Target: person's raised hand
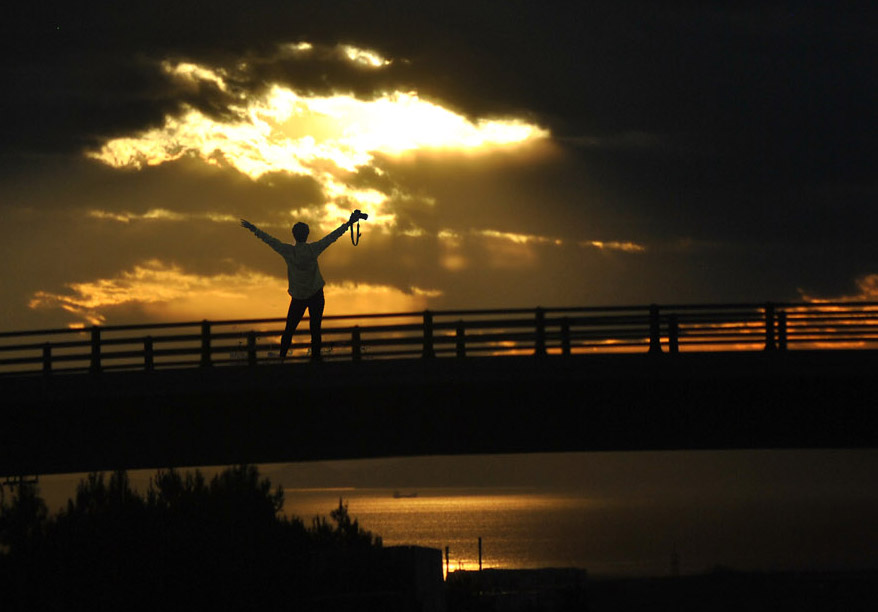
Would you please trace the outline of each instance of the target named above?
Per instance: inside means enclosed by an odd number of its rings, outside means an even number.
[[[241,226],[249,230],[251,230],[255,229],[255,226],[248,221],[244,219],[241,219]]]

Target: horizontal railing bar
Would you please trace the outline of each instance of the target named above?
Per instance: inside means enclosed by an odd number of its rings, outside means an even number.
[[[788,313],[786,316],[788,321],[874,321],[878,320],[878,312],[836,312],[831,313],[796,314]]]
[[[475,325],[471,325],[468,329],[475,329],[534,328],[535,324],[535,318],[528,319],[519,319],[495,321],[488,321],[480,322]],[[457,323],[455,322],[434,323],[434,330],[440,329],[455,330]]]
[[[778,310],[778,312],[785,312],[788,317],[805,317],[828,316],[848,316],[871,317],[878,316],[878,308],[873,309],[831,309],[827,310],[817,309],[802,309]]]
[[[649,317],[641,315],[633,315],[630,316],[594,317],[560,318],[554,317],[545,319],[546,326],[559,326],[565,323],[565,322],[571,326],[584,326],[589,327],[613,325],[638,326],[649,326]],[[532,327],[534,320],[530,318],[529,323]]]
[[[20,365],[34,363],[42,363],[42,356],[35,356],[33,357],[24,357],[12,358],[0,359],[0,366],[5,365]]]
[[[878,341],[878,336],[867,337],[857,336],[822,335],[812,335],[808,336],[801,336],[795,337],[789,341],[798,342],[802,342],[817,341],[822,342],[827,341],[860,342],[871,342]]]
[[[838,324],[830,326],[787,326],[788,333],[806,333],[810,331],[817,331],[833,333],[847,333],[851,332],[868,333],[874,333],[878,332],[878,325],[857,325]]]
[[[764,320],[764,312],[731,312],[727,313],[705,312],[697,312],[680,314],[676,313],[669,313],[665,311],[661,311],[661,317],[666,318],[672,314],[676,314],[678,321],[695,321],[712,320],[719,321],[732,320],[736,321],[745,320]]]
[[[734,338],[728,339],[719,338],[715,339],[692,339],[680,340],[680,346],[689,345],[739,344],[746,345],[764,345],[764,340],[757,338],[750,339],[744,338]]]
[[[878,328],[878,320],[874,323],[852,322],[848,322],[845,320],[834,320],[834,321],[821,324],[816,324],[811,321],[799,323],[798,322],[791,324],[788,322],[786,327],[793,329],[805,329],[814,327],[819,328],[839,328],[843,327],[848,328],[852,328],[868,330]]]
[[[834,329],[829,329],[817,327],[796,327],[787,329],[787,334],[790,335],[815,333],[834,334],[857,334],[866,336],[878,333],[878,329],[872,328],[870,329],[851,326],[852,327],[838,327]]]
[[[712,304],[708,303],[698,304],[658,304],[662,311],[673,310],[696,310],[713,309],[717,310],[740,309],[763,309],[768,303],[776,309],[784,308],[785,309],[794,307],[803,308],[815,308],[838,307],[862,309],[863,308],[878,308],[878,302],[872,301],[855,302],[847,301],[821,302],[817,303],[813,302],[784,302],[780,301],[776,302],[771,302],[749,303],[726,303]]]
[[[692,323],[690,322],[678,322],[678,327],[682,329],[699,330],[726,329],[764,329],[764,321],[754,322],[742,321],[717,322]]]
[[[76,375],[87,373],[89,372],[89,368],[86,366],[78,366],[80,367],[58,368],[53,368],[53,375],[58,374],[78,374]],[[39,373],[39,370],[34,371]]]
[[[75,342],[62,342],[54,343],[44,342],[36,344],[18,345],[0,345],[0,351],[8,352],[30,350],[42,350],[48,343],[53,349],[58,348],[63,349],[74,348],[78,348],[90,346],[90,341],[77,341]]]
[[[623,341],[601,342],[596,342],[580,343],[571,348],[582,347],[605,348],[611,349],[618,347],[646,347],[650,345],[648,339],[644,341]]]
[[[719,330],[709,333],[688,333],[682,330],[678,334],[678,338],[682,339],[687,338],[704,338],[706,339],[728,337],[733,338],[754,338],[764,340],[765,336],[764,330],[759,330],[732,332],[726,332]]]
[[[88,333],[88,328],[56,328],[58,329],[36,330],[10,331],[4,332],[0,332],[0,338],[24,336],[47,335],[64,335],[74,333]]]
[[[194,368],[199,367],[199,360],[188,360],[184,361],[180,360],[175,361],[171,361],[155,362],[154,365],[155,369],[163,369],[183,367],[190,367]]]
[[[839,335],[848,336],[855,335],[858,337],[873,337],[878,334],[878,330],[861,331],[853,330],[833,330],[829,331],[809,329],[801,329],[793,331],[788,329],[787,336],[790,337],[803,336],[819,334],[822,335]]]
[[[795,303],[785,306],[782,304],[772,304],[778,308],[791,312],[855,312],[859,311],[864,312],[878,312],[878,302],[836,302],[831,304],[805,303]]]

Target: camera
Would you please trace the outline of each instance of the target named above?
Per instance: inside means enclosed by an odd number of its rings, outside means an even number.
[[[364,213],[363,213],[358,209],[357,209],[353,212],[353,216],[352,221],[367,220],[368,218],[368,214]]]

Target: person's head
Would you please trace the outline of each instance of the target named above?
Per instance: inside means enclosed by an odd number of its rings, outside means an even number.
[[[298,242],[306,242],[307,238],[309,234],[309,226],[302,222],[297,222],[292,228],[292,233],[297,243]]]

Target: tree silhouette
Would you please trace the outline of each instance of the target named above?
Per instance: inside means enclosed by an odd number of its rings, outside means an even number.
[[[197,609],[232,610],[279,606],[310,601],[328,589],[359,587],[340,579],[338,559],[331,560],[336,551],[368,551],[380,548],[380,540],[361,528],[342,501],[330,515],[334,526],[322,518],[307,530],[300,519],[281,515],[285,493],[260,476],[255,466],[242,465],[226,469],[207,482],[199,471],[182,474],[174,469],[157,471],[144,495],[134,490],[125,471],[89,475],[79,483],[75,495],[57,515],[50,518],[35,486],[23,485],[9,503],[0,504],[0,588],[4,609],[66,609],[85,602],[92,609]],[[283,592],[265,585],[284,585]]]
[[[33,484],[23,482],[19,484],[17,493],[13,498],[10,504],[6,504],[5,497],[0,508],[0,551],[8,554],[17,555],[29,554],[33,545],[40,540],[45,529],[47,520],[47,508],[45,503],[38,495],[37,487]]]

